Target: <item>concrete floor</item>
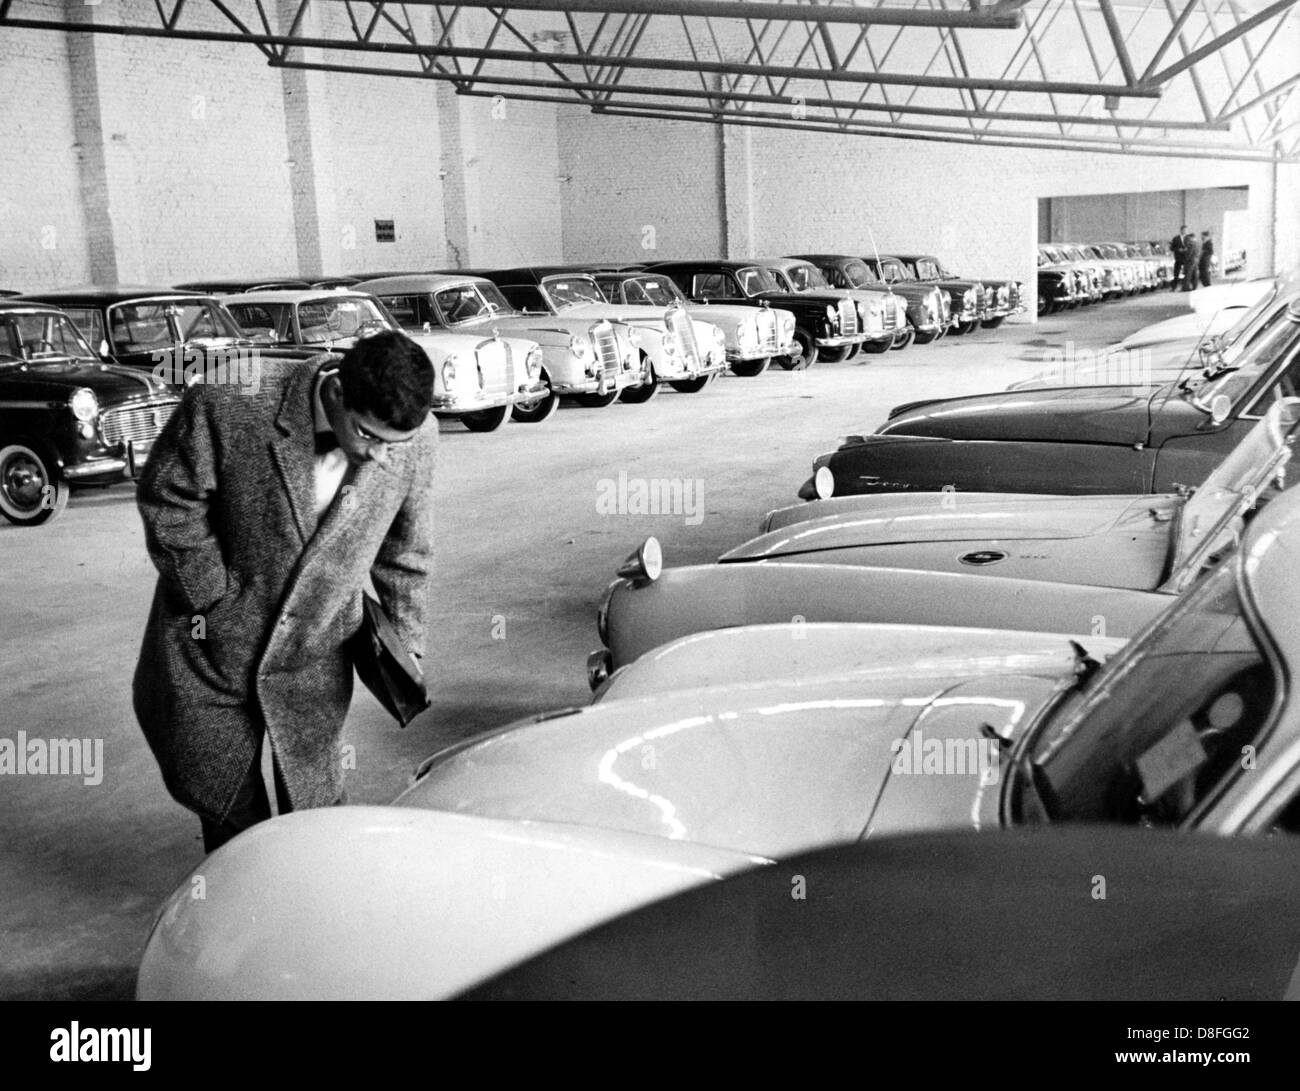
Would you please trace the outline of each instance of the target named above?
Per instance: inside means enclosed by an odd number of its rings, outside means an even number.
[[[1045,348],[1095,350],[1142,326],[1185,311],[1185,297],[1159,293],[929,345],[792,374],[776,369],[754,380],[728,376],[693,396],[665,390],[649,404],[596,410],[566,407],[542,427],[511,424],[495,434],[475,435],[444,421],[438,482],[439,568],[429,592],[435,604],[433,636],[427,655],[435,696],[433,708],[403,732],[361,691],[346,728],[358,760],[347,784],[354,803],[386,803],[405,786],[416,762],[450,742],[542,710],[587,702],[584,657],[595,646],[594,609],[617,564],[649,533],[660,537],[668,564],[701,563],[753,534],[763,512],[792,502],[814,459],[841,435],[874,430],[892,405],[917,398],[996,390],[1036,372]],[[202,857],[197,820],[169,800],[131,711],[130,683],[154,581],[130,487],[76,494],[64,515],[47,527],[25,530],[0,522],[0,737],[103,739],[104,781],[92,787],[73,777],[4,776],[0,791],[0,998],[118,998],[131,996],[135,969],[157,905]],[[617,479],[621,470],[633,478],[681,478],[701,481],[704,516],[695,526],[681,516],[601,515],[596,508],[602,479]]]

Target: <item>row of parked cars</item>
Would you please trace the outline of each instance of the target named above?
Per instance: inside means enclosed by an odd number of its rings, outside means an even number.
[[[807,501],[762,515],[757,534],[708,565],[668,568],[653,538],[625,560],[596,612],[601,646],[587,662],[594,703],[509,725],[430,756],[394,806],[291,814],[232,842],[201,865],[209,896],[196,903],[187,879],[162,908],[139,973],[141,997],[426,997],[579,994],[611,959],[597,995],[635,995],[644,980],[667,972],[686,995],[770,995],[762,963],[790,945],[830,957],[805,976],[836,979],[840,960],[893,904],[866,868],[853,871],[855,889],[874,889],[875,913],[838,913],[831,942],[804,947],[794,917],[768,928],[770,901],[799,900],[798,882],[830,882],[811,852],[899,835],[998,830],[1016,846],[970,897],[1041,900],[1042,883],[1017,886],[1031,843],[1014,832],[1083,824],[1132,828],[1154,845],[1120,902],[1161,893],[1184,903],[1195,873],[1152,864],[1171,850],[1156,829],[1223,835],[1300,833],[1300,707],[1292,683],[1300,666],[1300,589],[1292,568],[1300,548],[1300,499],[1288,470],[1300,416],[1300,276],[1274,278],[1230,323],[1195,314],[1132,341],[1181,346],[1182,372],[1124,384],[1004,392],[900,408],[877,434],[845,445],[853,459],[819,461]],[[1151,996],[1279,995],[1294,976],[1294,936],[1280,965],[1257,943],[1246,976],[1169,972],[1189,933],[1177,942],[1109,935],[1106,949],[1125,942],[1126,979]],[[707,945],[684,963],[662,945],[669,906],[709,936],[712,888],[741,890],[723,924],[763,948],[724,987]],[[1084,876],[1116,875],[1115,839],[1092,839],[1071,858],[1072,904],[1090,900]],[[931,969],[946,995],[981,994],[991,986],[949,965]],[[885,960],[858,995],[909,993]],[[938,888],[969,880],[965,866],[947,873],[922,854],[914,862]],[[1238,905],[1246,891],[1222,884],[1193,914],[1217,919],[1225,888]],[[1058,984],[1029,974],[1008,995],[1045,994]],[[1268,921],[1236,918],[1234,927],[1256,937]],[[902,938],[889,933],[876,948],[896,953]]]
[[[1169,286],[1173,278],[1175,261],[1165,242],[1106,242],[1087,244],[1047,243],[1037,247],[1038,315],[1042,315],[1101,301],[1116,299]]]
[[[774,363],[793,370],[997,326],[1025,308],[1018,282],[954,279],[936,258],[921,256],[864,259],[826,254],[760,261],[713,261],[376,274],[316,281],[219,280],[160,287],[84,288],[5,296],[0,302],[0,514],[15,523],[38,526],[61,513],[74,486],[105,486],[135,474],[187,386],[197,381],[257,386],[260,367],[325,351],[343,351],[358,338],[383,329],[403,330],[424,347],[435,367],[434,412],[476,431],[494,431],[509,419],[534,424],[549,420],[565,397],[591,409],[649,401],[662,386],[697,394],[726,369],[754,378]]]

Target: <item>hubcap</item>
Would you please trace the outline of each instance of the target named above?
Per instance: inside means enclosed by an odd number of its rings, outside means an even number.
[[[35,510],[40,506],[44,494],[43,490],[47,483],[39,465],[29,456],[20,453],[9,457],[0,473],[0,478],[6,495],[15,507],[25,510]]]

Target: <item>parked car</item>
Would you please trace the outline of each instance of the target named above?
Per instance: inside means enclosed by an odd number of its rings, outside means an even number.
[[[1057,269],[1067,269],[1075,275],[1079,298],[1073,306],[1102,301],[1105,297],[1104,273],[1100,264],[1094,260],[1086,260],[1082,254],[1070,251],[1058,244],[1039,245],[1040,268]]]
[[[108,485],[133,477],[141,470],[155,440],[180,400],[146,372],[103,363],[66,314],[54,308],[34,302],[7,300],[0,303],[0,513],[10,522],[29,527],[47,522],[65,510],[72,485]]]
[[[742,873],[813,850],[900,835],[984,830],[1010,884],[1029,840],[992,835],[1006,829],[1036,831],[1038,845],[1068,842],[1070,823],[1160,827],[1215,836],[1287,833],[1300,829],[1300,722],[1291,681],[1300,665],[1300,592],[1291,563],[1300,531],[1300,494],[1292,491],[1268,506],[1248,531],[1244,545],[1131,640],[982,629],[794,624],[734,628],[676,642],[620,672],[589,707],[545,714],[463,741],[428,758],[392,808],[325,808],[278,817],[240,836],[203,861],[161,906],[137,975],[140,999],[451,996],[630,908]],[[1279,839],[1262,837],[1239,847],[1248,861],[1227,888],[1262,904],[1250,879],[1266,856],[1277,869]],[[1154,846],[1142,875],[1169,878],[1161,862],[1175,844],[1159,831],[1131,829]],[[1071,863],[1086,901],[1101,859],[1080,841]],[[898,874],[925,863],[899,843]],[[782,898],[790,900],[792,870],[781,867]],[[1268,976],[1275,987],[1295,975],[1286,966]],[[1270,943],[1293,962],[1295,944]],[[950,880],[967,882],[967,857]],[[852,901],[848,915],[871,923]]]
[[[1111,385],[1119,383],[1159,386],[1174,380],[1196,382],[1203,376],[1239,366],[1249,358],[1257,362],[1286,347],[1289,339],[1288,325],[1300,311],[1300,279],[1294,278],[1248,310],[1235,309],[1224,312],[1233,322],[1223,330],[1220,322],[1206,322],[1202,334],[1170,338],[1162,342],[1148,341],[1143,331],[1119,344],[1078,359],[1061,358],[1036,375],[1012,384],[1008,389],[1023,390],[1070,385]]]
[[[314,288],[353,288],[360,282],[358,278],[349,276],[336,276],[334,277],[327,277],[312,281],[310,286]]]
[[[1048,248],[1039,247],[1037,251],[1037,313],[1039,317],[1091,302],[1088,276],[1084,271],[1056,258]]]
[[[832,288],[877,289],[887,292],[901,302],[913,340],[919,344],[929,343],[944,335],[950,324],[950,298],[947,293],[936,287],[905,282],[887,285],[863,259],[846,255],[824,254],[809,254],[796,256],[817,266]]]
[[[1300,386],[1300,311],[1294,311],[1239,365],[1198,386],[1173,382],[1160,386],[1071,386],[922,401],[896,407],[874,436],[849,436],[837,451],[817,457],[812,475],[799,490],[800,499],[879,492],[956,490],[1077,494],[1160,493],[1200,484],[1278,398],[1294,396]]]
[[[974,329],[982,319],[985,309],[985,294],[983,285],[978,282],[953,279],[944,279],[940,281],[920,280],[913,266],[894,254],[862,258],[886,283],[897,290],[903,283],[931,284],[948,294],[950,305],[950,331],[954,334],[965,334]]]
[[[752,261],[706,261],[651,262],[646,268],[669,276],[690,300],[697,303],[719,303],[776,307],[790,311],[795,317],[796,327],[793,335],[798,351],[777,358],[778,365],[790,371],[810,367],[826,354],[835,355],[862,343],[866,335],[860,332],[857,308],[852,300],[838,296],[785,291],[772,270]]]
[[[697,393],[726,368],[725,334],[706,320],[694,319],[680,302],[667,307],[609,303],[591,274],[560,266],[532,266],[511,269],[482,271],[482,275],[494,282],[511,305],[528,312],[622,322],[637,331],[643,374],[642,381],[630,385],[619,395],[624,402],[642,403],[654,396],[661,384],[670,383],[682,393]]]
[[[439,418],[460,420],[472,432],[494,431],[506,422],[515,403],[533,404],[550,394],[542,375],[542,351],[535,341],[518,338],[484,337],[447,332],[427,333],[421,330],[406,332],[428,355],[434,367],[433,410]],[[347,288],[248,292],[226,299],[227,305],[247,335],[260,344],[303,347],[323,351],[345,352],[363,337],[385,330],[401,331],[401,327],[376,298]]]
[[[897,348],[906,348],[912,342],[912,335],[905,319],[905,308],[899,299],[887,290],[837,287],[831,285],[815,264],[799,258],[778,258],[774,259],[757,259],[758,263],[774,272],[785,289],[792,291],[842,295],[853,300],[858,308],[859,328],[867,337],[860,345],[844,347],[836,353],[827,356],[828,363],[851,359],[859,353],[878,354]]]
[[[1024,312],[1023,285],[1014,279],[998,278],[965,278],[949,272],[938,258],[930,255],[912,254],[894,255],[913,271],[918,282],[938,284],[955,296],[956,287],[968,282],[980,285],[982,289],[982,308],[978,322],[983,328],[996,329],[1007,318]]]
[[[221,278],[191,281],[173,286],[174,290],[212,295],[225,295],[255,291],[306,289],[313,286],[309,281],[298,278],[285,278],[265,277],[263,278]]]
[[[235,349],[252,344],[220,301],[209,295],[180,293],[170,289],[139,286],[93,287],[58,290],[20,297],[54,306],[66,313],[103,360],[154,373],[163,361],[201,358],[219,350]],[[299,356],[305,354],[288,350],[279,355]],[[159,373],[175,375],[175,370]],[[179,380],[169,384],[180,387]]]
[[[1300,421],[1300,399],[1279,400],[1196,490],[1157,495],[1061,496],[1008,493],[913,493],[852,496],[799,504],[767,513],[759,536],[722,554],[718,563],[791,562],[895,567],[1180,592],[1196,577],[1207,558],[1234,541],[1275,478],[1284,478]]]
[[[361,282],[356,289],[377,296],[403,329],[409,332],[448,331],[482,336],[493,331],[538,342],[543,354],[542,376],[548,391],[534,402],[514,404],[513,419],[531,424],[547,419],[558,409],[560,396],[571,396],[587,407],[608,407],[623,389],[644,380],[635,330],[623,323],[577,317],[526,314],[509,304],[496,285],[482,277],[461,273],[399,276]]]
[[[684,307],[693,319],[706,321],[724,333],[726,359],[734,374],[744,377],[753,377],[765,372],[774,356],[787,355],[798,350],[793,341],[795,316],[785,309],[718,304],[694,305],[683,295],[675,282],[664,274],[651,272],[639,266],[613,269],[590,265],[584,270],[590,273],[609,302],[621,305],[637,305],[667,308],[676,304]],[[672,384],[676,388],[691,391],[696,381]]]

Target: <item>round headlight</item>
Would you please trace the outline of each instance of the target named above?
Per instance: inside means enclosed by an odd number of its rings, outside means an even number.
[[[725,348],[725,334],[718,326],[712,326],[712,334],[713,340],[716,346],[721,348]]]
[[[74,390],[69,399],[69,405],[76,420],[87,422],[93,420],[97,415],[99,410],[97,399],[93,391],[88,388],[79,388]]]
[[[793,335],[796,325],[793,314],[787,312],[782,316],[781,325],[782,335],[787,339]]]
[[[834,493],[834,476],[829,466],[823,465],[817,469],[814,475],[814,486],[818,498],[823,500],[830,499]]]
[[[444,385],[449,386],[453,384],[456,380],[458,365],[462,362],[457,354],[451,354],[442,364],[441,372]]]
[[[828,304],[825,309],[826,311],[826,317],[828,321],[833,322],[835,321],[837,313],[836,309]]]
[[[536,346],[527,353],[525,365],[528,376],[532,379],[540,377],[544,355],[540,346]]]
[[[586,339],[576,335],[571,336],[569,347],[572,354],[580,360],[584,360],[589,353],[589,345]]]
[[[738,327],[737,332],[739,345],[746,346],[757,344],[759,338],[757,326],[757,320],[752,324],[745,322],[741,323]]]

